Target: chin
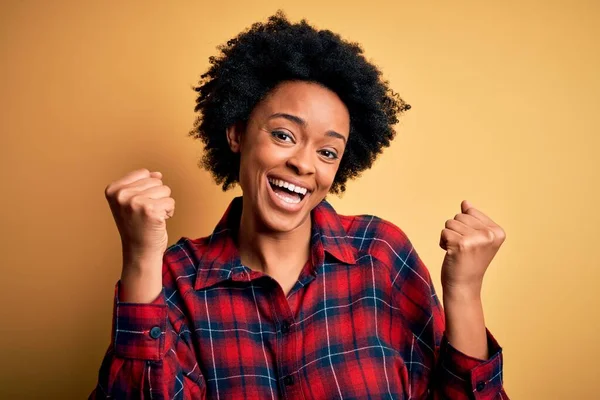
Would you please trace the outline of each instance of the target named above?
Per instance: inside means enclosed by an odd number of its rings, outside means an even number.
[[[295,197],[275,192],[272,186],[267,181],[264,186],[262,192],[259,196],[259,206],[257,211],[261,214],[261,218],[266,228],[276,232],[290,232],[297,228],[310,219],[310,213],[314,205],[314,193],[309,192],[302,196]]]
[[[281,215],[278,213],[269,213],[268,211],[262,214],[262,222],[266,229],[272,232],[282,233],[286,233],[291,232],[298,228],[305,220],[305,218],[291,218],[285,215]]]
[[[263,202],[260,208],[260,216],[265,227],[270,231],[284,233],[293,231],[299,227],[308,220],[310,220],[310,213],[311,209],[309,206],[301,208],[295,212],[283,211],[278,209],[268,202]]]

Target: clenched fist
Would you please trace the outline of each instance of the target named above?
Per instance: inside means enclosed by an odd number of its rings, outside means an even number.
[[[166,220],[173,216],[175,205],[174,199],[170,197],[171,189],[162,183],[162,174],[158,172],[151,172],[146,169],[140,169],[131,172],[108,185],[105,190],[105,194],[121,237],[125,263],[127,258],[137,259],[162,257],[167,247],[168,239],[166,224]]]
[[[461,206],[461,213],[456,215],[454,219],[446,221],[445,228],[441,231],[440,247],[447,251],[442,266],[442,284],[445,290],[466,290],[475,293],[481,290],[483,278],[488,266],[505,240],[506,235],[503,229],[482,212],[475,208],[467,201],[462,201]]]

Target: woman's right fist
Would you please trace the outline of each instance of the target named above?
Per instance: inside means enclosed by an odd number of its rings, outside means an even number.
[[[166,225],[166,220],[174,215],[175,202],[171,196],[171,189],[162,183],[162,174],[158,172],[151,172],[146,169],[140,169],[131,172],[108,185],[105,190],[105,195],[121,237],[124,255],[128,257],[143,258],[161,255],[166,251],[168,240]]]

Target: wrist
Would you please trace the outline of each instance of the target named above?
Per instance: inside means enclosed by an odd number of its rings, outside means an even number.
[[[444,303],[449,302],[465,304],[481,304],[481,285],[453,285],[447,284],[442,286]]]
[[[121,276],[121,286],[120,299],[122,302],[137,303],[150,303],[158,297],[162,289],[162,270],[163,254],[147,254],[136,256],[124,253],[123,258],[124,261]]]
[[[155,269],[157,264],[162,265],[162,262],[164,253],[159,251],[140,251],[124,248],[122,252],[122,261],[124,269],[130,269],[142,271],[150,269]]]

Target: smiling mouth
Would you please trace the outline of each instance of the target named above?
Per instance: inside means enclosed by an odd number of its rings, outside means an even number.
[[[301,202],[306,196],[309,192],[308,189],[297,186],[285,181],[278,179],[272,178],[268,178],[269,184],[275,195],[281,199],[285,202],[291,204],[297,204]]]

